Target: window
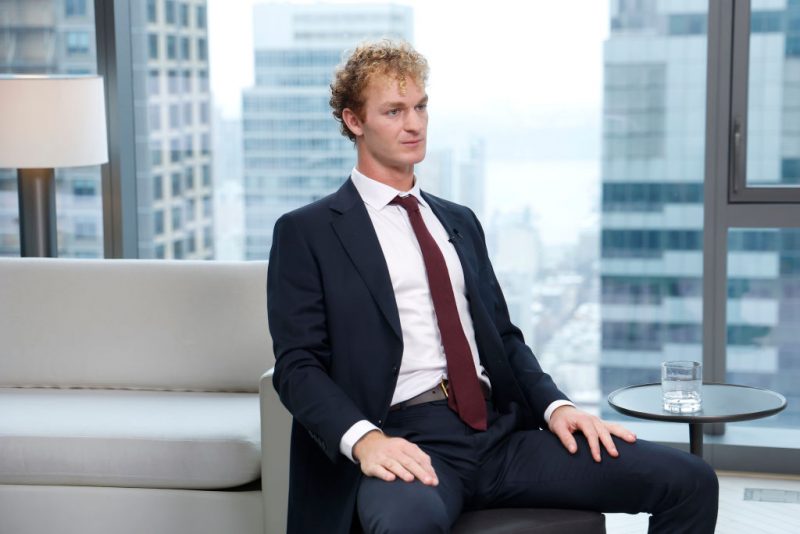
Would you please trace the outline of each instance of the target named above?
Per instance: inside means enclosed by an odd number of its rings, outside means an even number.
[[[173,242],[173,255],[174,259],[184,259],[184,243],[181,239],[181,241],[177,241]]]
[[[192,89],[192,70],[184,70],[182,77],[182,92],[186,94],[191,93]]]
[[[160,74],[158,70],[154,69],[148,72],[147,88],[147,92],[148,96],[154,96],[160,94]]]
[[[93,197],[97,195],[97,184],[95,180],[91,179],[77,179],[72,184],[72,194],[76,197]]]
[[[190,38],[186,37],[181,37],[181,59],[186,60],[191,59],[191,49],[190,51],[191,43]]]
[[[185,102],[183,105],[183,122],[184,126],[191,126],[193,119],[193,106],[191,102]]]
[[[175,24],[176,20],[176,7],[175,0],[165,0],[164,4],[165,8],[165,18],[167,24]]]
[[[0,1],[0,76],[35,74],[46,74],[54,76],[97,75],[94,20],[92,6],[87,0],[69,0],[28,2],[20,1]],[[103,257],[103,209],[101,195],[101,166],[63,167],[55,169],[55,182],[57,213],[56,229],[59,257]],[[0,256],[20,256],[20,218],[17,185],[17,170],[13,168],[0,168]],[[9,119],[3,116],[0,121]]]
[[[196,200],[191,197],[187,199],[186,210],[186,218],[187,222],[193,222],[195,219],[196,204]]]
[[[707,23],[707,16],[704,14],[678,14],[669,16],[669,32],[671,36],[682,36],[705,35]]]
[[[172,230],[175,231],[182,227],[182,211],[181,207],[173,207],[171,211],[171,216]]]
[[[172,173],[171,178],[171,193],[173,197],[179,197],[182,193],[183,189],[182,184],[182,173]]]
[[[181,161],[181,142],[179,138],[174,138],[170,140],[170,162],[174,163]]]
[[[168,82],[168,89],[170,94],[178,94],[180,91],[180,81],[178,77],[178,72],[175,70],[169,70],[167,74]]]
[[[65,13],[66,17],[87,16],[87,11],[86,0],[65,0]]]
[[[155,234],[159,235],[164,233],[164,212],[161,210],[155,210],[154,213],[154,230]]]
[[[148,34],[148,57],[151,59],[159,59],[159,40],[157,34]]]
[[[156,23],[158,21],[157,12],[157,4],[156,0],[147,0],[147,18],[148,22],[152,23]]]
[[[160,140],[151,140],[150,145],[150,164],[155,167],[161,165],[163,162],[163,153]]]
[[[152,131],[157,131],[161,129],[161,110],[160,105],[156,104],[148,106],[148,128]]]
[[[163,197],[163,177],[159,174],[153,175],[153,200],[161,200]]]
[[[208,72],[205,70],[198,71],[199,87],[199,91],[203,93],[208,93],[209,89]]]
[[[176,39],[178,39],[173,35],[169,35],[165,38],[167,38],[167,58],[172,60],[177,59],[177,43]]]
[[[75,238],[81,240],[89,239],[90,240],[96,239],[98,235],[96,222],[92,220],[77,220],[75,223]]]
[[[180,113],[180,109],[179,104],[170,104],[169,108],[170,128],[174,131],[181,127]]]
[[[800,367],[800,349],[778,341],[792,329],[799,310],[786,296],[798,291],[791,274],[799,260],[786,246],[800,217],[779,219],[780,206],[769,205],[769,221],[756,220],[755,211],[730,228],[705,228],[704,207],[719,200],[707,197],[706,162],[729,162],[714,147],[730,148],[731,131],[705,119],[735,109],[733,81],[706,80],[711,65],[749,65],[746,90],[742,185],[774,192],[800,187],[800,80],[791,62],[800,57],[800,1],[735,2],[622,1],[586,3],[581,18],[553,2],[542,21],[507,10],[462,9],[457,20],[436,20],[432,2],[398,7],[384,27],[348,26],[353,42],[375,34],[416,36],[419,43],[436,43],[429,26],[448,27],[448,47],[426,49],[437,82],[430,85],[432,125],[428,154],[418,173],[430,191],[471,207],[484,224],[494,266],[513,318],[559,386],[599,413],[607,410],[605,395],[621,385],[656,380],[659,363],[672,355],[699,360],[707,347],[728,349],[707,366],[719,381],[760,365],[758,382],[796,394],[781,381],[799,380],[792,370]],[[319,8],[307,3],[280,6],[300,13],[287,19],[288,46],[256,49],[208,33],[206,2],[147,1],[152,18],[172,25],[155,27],[133,55],[144,61],[133,66],[133,74],[166,77],[164,87],[138,79],[133,88],[159,98],[136,94],[137,114],[156,102],[163,106],[159,130],[136,120],[138,170],[170,181],[176,172],[185,178],[180,197],[156,204],[161,208],[184,207],[196,239],[197,257],[224,253],[233,239],[223,239],[213,252],[213,218],[223,227],[228,213],[243,213],[242,227],[223,235],[242,235],[238,258],[265,259],[275,218],[283,212],[332,192],[343,182],[356,157],[350,143],[340,137],[324,98],[333,68],[343,56],[329,44],[344,37],[341,27],[326,28],[325,19],[302,17]],[[184,243],[184,253],[190,254],[186,230],[172,235],[171,224],[150,243],[153,210],[143,190],[138,208],[142,254],[173,255],[175,241]],[[208,61],[217,58],[255,57],[253,77],[216,91],[239,73]],[[718,305],[703,301],[712,283],[721,300],[719,337],[709,340],[704,311]],[[750,3],[750,34],[720,40],[719,27],[727,20],[743,21],[739,8]],[[463,57],[495,53],[478,78],[453,63],[453,48]],[[731,272],[708,272],[703,239],[715,243]],[[159,49],[161,36],[172,36],[177,59],[192,58],[167,71],[159,61],[169,55]],[[270,4],[264,4],[239,27],[268,28]],[[706,56],[707,52],[747,42],[747,57]],[[503,27],[498,35],[476,44],[473,27]],[[463,119],[466,108],[493,110],[474,125]],[[790,399],[787,428],[800,419]],[[7,226],[0,193],[0,232]],[[716,139],[713,146],[705,147],[706,134]],[[734,220],[732,212],[712,220]],[[705,109],[707,99],[721,104]]]
[[[196,26],[201,29],[205,29],[206,25],[206,6],[196,6]]]
[[[183,27],[187,27],[190,25],[189,18],[189,6],[185,3],[180,3],[180,25]]]
[[[207,42],[205,38],[197,38],[197,53],[198,59],[204,61],[208,59],[207,52]]]
[[[80,31],[71,31],[66,33],[66,40],[67,54],[71,55],[86,54],[90,53],[89,33]]]
[[[194,153],[193,140],[193,134],[188,134],[184,136],[183,148],[184,146],[184,154],[187,159],[192,157]]]

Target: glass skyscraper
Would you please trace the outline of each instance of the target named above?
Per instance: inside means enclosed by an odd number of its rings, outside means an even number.
[[[245,237],[244,254],[246,259],[265,259],[269,253],[274,223],[283,213],[311,202],[336,190],[347,178],[357,159],[353,144],[340,133],[329,107],[330,85],[335,66],[341,62],[344,52],[363,40],[386,38],[413,40],[412,10],[408,7],[393,5],[308,5],[267,4],[254,6],[255,85],[243,92],[243,126]]]
[[[658,381],[661,361],[687,359],[702,361],[703,257],[703,193],[705,150],[707,15],[707,0],[668,2],[620,0],[612,3],[610,36],[604,48],[604,115],[602,181],[601,293],[602,343],[600,378],[603,395],[625,385]],[[768,387],[789,396],[789,409],[764,424],[800,426],[796,399],[800,394],[800,346],[789,333],[800,327],[799,274],[800,235],[794,229],[754,228],[732,230],[728,236],[727,323],[727,378],[729,382]],[[748,180],[753,185],[797,183],[800,139],[790,120],[800,101],[800,36],[800,2],[753,2],[750,49]]]

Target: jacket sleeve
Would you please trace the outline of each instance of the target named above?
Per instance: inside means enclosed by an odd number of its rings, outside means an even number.
[[[341,437],[355,423],[366,418],[340,386],[331,379],[329,372],[332,356],[328,337],[323,282],[319,265],[306,238],[290,214],[286,214],[276,222],[268,267],[267,286],[267,304],[269,325],[276,359],[273,383],[282,402],[333,462],[345,459],[338,450]]]
[[[492,316],[497,330],[501,338],[504,351],[513,374],[532,410],[534,419],[540,427],[546,428],[547,424],[544,417],[545,410],[553,402],[559,400],[569,400],[567,396],[557,388],[550,375],[544,372],[530,347],[525,342],[521,330],[511,322],[506,302],[501,288],[498,282],[489,259],[483,230],[476,216],[470,212],[480,235],[480,243],[483,248],[481,254],[486,264],[484,270],[493,291],[493,303]]]

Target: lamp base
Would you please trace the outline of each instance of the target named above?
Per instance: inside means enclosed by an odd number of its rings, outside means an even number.
[[[55,186],[54,169],[18,169],[18,188],[19,210],[20,242],[21,257],[57,257],[56,205],[55,198]]]

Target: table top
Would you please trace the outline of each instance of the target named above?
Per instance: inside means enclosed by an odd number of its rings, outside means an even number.
[[[702,387],[702,410],[692,413],[673,413],[664,410],[662,404],[662,392],[660,383],[624,387],[611,393],[608,397],[609,404],[620,413],[644,419],[693,423],[708,423],[742,421],[765,417],[779,412],[786,407],[786,400],[782,395],[769,390],[740,385],[711,383],[704,383]]]

